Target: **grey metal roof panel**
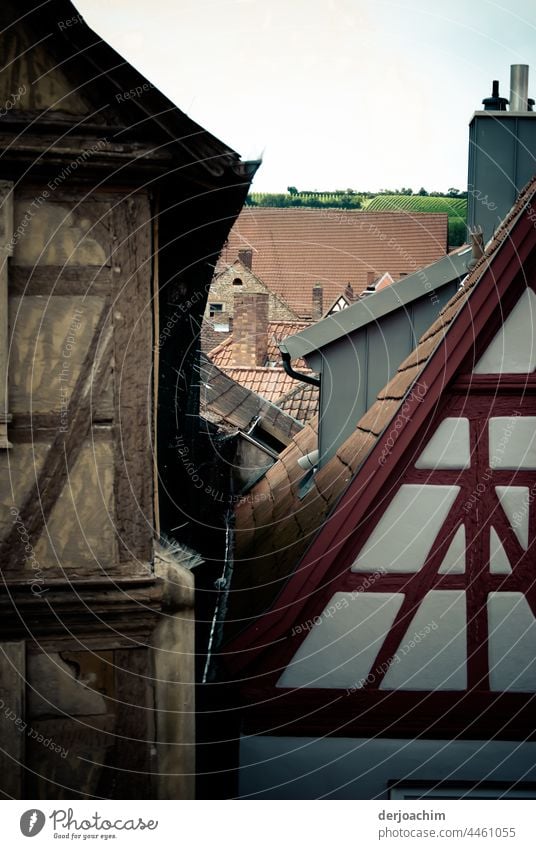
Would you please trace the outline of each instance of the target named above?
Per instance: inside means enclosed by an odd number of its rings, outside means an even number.
[[[378,320],[395,310],[408,305],[414,301],[442,287],[452,281],[467,274],[467,263],[470,257],[471,247],[466,247],[460,251],[447,255],[429,266],[415,272],[392,285],[359,299],[356,303],[346,309],[325,318],[293,336],[286,338],[279,346],[280,350],[289,353],[292,359],[303,357],[372,322]]]

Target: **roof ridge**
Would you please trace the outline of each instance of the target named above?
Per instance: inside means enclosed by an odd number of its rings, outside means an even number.
[[[211,358],[217,354],[221,353],[224,348],[229,346],[232,342],[233,337],[232,334],[222,342],[205,354],[210,358]]]
[[[276,373],[286,373],[283,367],[277,366],[257,366],[237,365],[221,366],[220,368],[225,371],[230,369],[254,371]]]

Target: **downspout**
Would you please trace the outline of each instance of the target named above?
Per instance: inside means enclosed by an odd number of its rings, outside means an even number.
[[[208,682],[212,655],[218,649],[222,639],[223,627],[227,613],[229,593],[234,565],[234,512],[230,509],[225,516],[225,549],[223,567],[221,576],[215,582],[215,588],[218,592],[207,648],[207,655],[202,680],[203,685]]]
[[[290,354],[282,348],[280,348],[283,365],[283,367],[287,375],[293,379],[318,387],[320,387],[321,382],[319,378],[314,377],[295,371],[292,367]]]

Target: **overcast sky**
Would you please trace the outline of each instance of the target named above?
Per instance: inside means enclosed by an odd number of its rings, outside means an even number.
[[[154,0],[74,0],[87,23],[188,114],[246,158],[264,158],[253,186],[256,191],[284,191],[290,184],[302,189],[341,189],[375,190],[407,186],[430,189],[466,188],[468,123],[474,110],[491,91],[491,80],[500,79],[502,95],[508,97],[510,63],[530,64],[529,93],[536,97],[536,0],[402,0]]]

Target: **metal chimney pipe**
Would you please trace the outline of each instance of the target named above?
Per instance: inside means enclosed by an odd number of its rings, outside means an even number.
[[[528,82],[529,66],[522,64],[511,65],[510,92],[510,111],[519,112],[524,112],[528,111]]]

